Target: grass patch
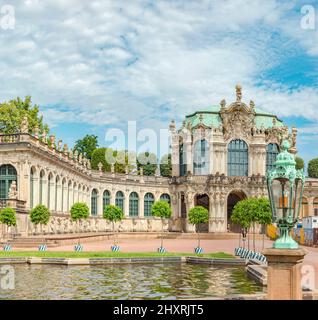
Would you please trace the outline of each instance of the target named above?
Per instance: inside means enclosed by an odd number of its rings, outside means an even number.
[[[64,251],[58,252],[48,251],[42,252],[44,251],[0,251],[0,258],[21,257],[26,257],[57,258],[131,258],[164,257],[187,256],[191,256],[211,258],[234,258],[233,255],[222,252],[201,254],[187,253],[159,253],[155,252],[137,253],[115,252],[108,251],[102,252],[80,252]]]

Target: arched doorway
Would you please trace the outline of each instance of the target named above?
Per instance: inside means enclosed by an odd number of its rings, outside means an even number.
[[[202,206],[209,210],[209,196],[206,194],[199,194],[195,196],[195,205],[198,206]],[[208,232],[208,223],[202,223],[204,224],[199,224],[197,227],[197,232]]]
[[[230,218],[234,207],[238,202],[246,198],[246,196],[244,192],[242,191],[233,191],[228,195],[227,204],[227,217],[228,231],[233,232],[241,232],[241,226],[238,225],[233,223]]]

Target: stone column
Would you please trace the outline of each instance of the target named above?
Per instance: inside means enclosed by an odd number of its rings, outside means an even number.
[[[309,199],[308,197],[308,216],[314,216],[314,207],[313,203],[314,201],[314,197],[310,197]]]
[[[144,218],[144,199],[145,191],[144,193],[143,191],[139,193],[139,216],[140,218]]]
[[[48,179],[44,175],[42,182],[42,204],[46,206],[47,208],[48,206]]]
[[[48,203],[48,208],[51,210],[55,210],[55,179],[52,177],[49,181],[48,183],[50,184],[50,203]]]
[[[57,184],[57,197],[56,208],[55,208],[57,212],[61,212],[62,210],[62,190],[61,179],[60,179]]]
[[[68,185],[66,181],[63,187],[62,186],[63,198],[63,207],[62,211],[65,213],[69,212],[68,211],[67,205],[68,201]]]
[[[184,144],[184,147],[186,151],[186,158],[187,172],[189,172],[193,173],[193,162],[192,145],[191,134],[187,134],[186,140]]]
[[[73,203],[73,186],[71,183],[69,186],[68,202],[68,207],[66,211],[67,212],[69,212],[71,207],[72,207]]]
[[[124,203],[124,215],[125,217],[129,217],[129,196],[130,192],[125,192],[124,195],[125,196]]]
[[[268,248],[262,252],[266,256],[268,264],[267,279],[267,300],[302,300],[301,275],[300,267],[304,257],[307,253],[307,251],[303,249],[281,249]]]
[[[173,133],[171,137],[172,142],[171,147],[171,154],[172,172],[172,176],[179,176],[180,174],[180,167],[179,150],[180,146],[179,145],[179,136],[177,133]]]
[[[103,193],[102,189],[99,189],[98,192],[98,199],[97,214],[98,216],[102,216],[103,214]]]

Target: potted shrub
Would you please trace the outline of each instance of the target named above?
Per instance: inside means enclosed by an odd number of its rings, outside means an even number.
[[[71,219],[77,223],[78,231],[79,233],[81,225],[83,219],[87,219],[89,215],[89,209],[86,203],[85,203],[78,202],[73,204],[70,211],[71,215]],[[80,243],[80,237],[79,235],[78,242],[74,247],[75,251],[82,251],[83,247]]]
[[[4,239],[5,239],[8,233],[8,229],[12,226],[16,226],[16,213],[14,209],[9,207],[5,208],[3,208],[0,212],[0,221],[5,229],[7,229],[5,232],[3,227],[3,231]],[[11,247],[8,243],[4,245],[4,250],[7,251],[11,250]]]
[[[30,211],[30,219],[33,224],[34,224],[35,228],[35,235],[37,232],[37,226],[40,225],[40,233],[42,233],[42,226],[47,224],[49,221],[50,216],[50,212],[48,208],[46,206],[42,205],[38,205]],[[44,251],[46,250],[46,245],[45,243],[39,246],[39,250]]]
[[[196,206],[192,208],[191,208],[188,215],[188,221],[195,226],[195,228],[198,238],[198,244],[196,248],[194,249],[195,253],[203,253],[203,249],[200,245],[200,234],[197,229],[198,229],[198,225],[202,223],[207,223],[209,219],[209,213],[207,209],[205,207],[201,206]]]
[[[119,251],[120,247],[119,248],[118,243],[115,231],[115,222],[121,221],[124,217],[124,215],[122,210],[120,207],[113,205],[107,205],[104,210],[103,214],[103,218],[112,223],[112,231],[114,235],[114,243],[112,247],[111,245],[111,250],[114,251]]]
[[[163,220],[166,219],[170,218],[171,216],[172,211],[169,203],[163,200],[159,200],[154,203],[152,207],[152,214],[153,216],[161,218],[161,245],[159,249],[158,247],[158,252],[162,253],[166,252],[166,250],[163,246]]]

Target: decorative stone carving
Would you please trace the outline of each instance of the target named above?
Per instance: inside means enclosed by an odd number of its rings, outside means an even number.
[[[51,147],[54,148],[55,148],[55,135],[50,135],[49,139],[50,138]]]
[[[99,172],[102,172],[103,165],[100,161],[98,164],[98,168]]]
[[[62,149],[62,140],[59,140],[58,143],[58,151],[61,151]]]
[[[13,181],[10,186],[8,193],[8,198],[11,199],[17,199],[17,188],[16,181]]]
[[[28,117],[26,116],[24,116],[21,123],[20,132],[23,133],[28,133],[29,125],[28,121]]]
[[[63,148],[63,152],[66,156],[68,153],[68,145],[66,144],[64,144]]]
[[[37,140],[39,137],[39,127],[36,125],[34,129],[34,136]]]
[[[241,85],[237,84],[236,87],[236,102],[239,103],[241,102],[242,96],[242,89]]]

